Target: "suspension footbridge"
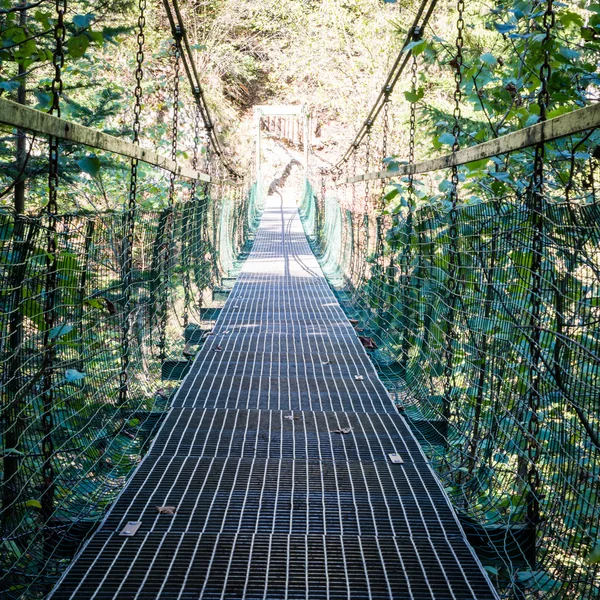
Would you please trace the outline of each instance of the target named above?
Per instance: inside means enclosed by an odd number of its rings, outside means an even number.
[[[147,3],[138,4],[132,127],[125,137],[64,118],[68,3],[58,0],[50,28],[52,67],[48,112],[0,97],[0,124],[16,141],[17,161],[2,181],[15,203],[0,210],[0,451],[0,594],[1,600],[166,598],[245,599],[322,598],[588,600],[600,597],[600,435],[598,411],[600,392],[600,203],[597,196],[600,115],[587,62],[577,72],[579,101],[568,104],[555,74],[581,47],[553,61],[554,43],[582,17],[548,0],[489,28],[509,50],[522,42],[537,61],[505,89],[509,110],[498,124],[490,119],[487,87],[505,62],[468,46],[465,2],[456,3],[456,35],[447,64],[434,57],[436,0],[422,0],[378,97],[349,147],[334,164],[316,156],[310,106],[256,105],[246,174],[224,148],[204,91],[184,14],[176,1],[163,1],[169,31],[167,136],[153,147],[143,139],[144,123],[164,119],[145,105]],[[452,116],[432,124],[418,74],[432,64],[453,74]],[[79,203],[100,193],[122,199],[120,210]],[[582,46],[596,42],[597,14],[584,22]],[[468,94],[487,116],[483,124],[462,111]],[[394,131],[394,102],[407,104],[403,132]],[[275,172],[264,156],[276,147],[289,163]],[[421,161],[418,128],[437,130]],[[45,199],[37,210],[27,209],[26,194]]]

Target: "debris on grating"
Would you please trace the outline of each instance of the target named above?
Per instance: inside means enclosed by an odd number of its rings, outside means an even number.
[[[222,351],[222,347],[219,345],[217,345],[214,349],[215,352],[218,352]]]
[[[350,427],[345,427],[347,428],[343,428],[332,430],[331,433],[342,434],[349,434],[352,430],[352,428]]]
[[[299,417],[297,416],[291,415],[287,415],[283,417],[288,420],[299,420]]]
[[[390,461],[395,464],[401,464],[404,462],[401,456],[397,453],[392,453],[388,454]]]
[[[354,326],[357,325],[358,325],[359,322],[358,319],[349,319],[350,324]]]
[[[358,336],[359,339],[363,346],[367,349],[376,349],[377,347],[376,343],[375,342],[372,338],[364,336]]]
[[[188,342],[185,346],[183,350],[183,356],[189,358],[194,357],[196,353],[196,351],[192,348],[190,343]]]
[[[125,526],[121,531],[119,535],[124,536],[130,537],[134,535],[142,524],[141,521],[137,521],[133,522],[128,522]]]
[[[399,412],[403,412],[405,411],[405,407],[404,406],[400,404],[395,404],[396,408],[398,411]]]
[[[176,507],[172,506],[156,506],[156,509],[159,514],[174,515],[176,512]]]
[[[358,375],[358,374],[354,376],[354,379],[358,381],[360,381],[364,380],[364,377],[362,375]]]

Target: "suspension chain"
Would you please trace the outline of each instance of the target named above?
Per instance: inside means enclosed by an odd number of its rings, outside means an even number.
[[[46,256],[46,270],[44,316],[45,325],[44,338],[42,394],[43,402],[42,427],[43,431],[42,448],[43,459],[42,472],[43,481],[41,502],[43,518],[46,522],[52,515],[54,499],[54,470],[52,462],[54,451],[52,433],[54,428],[53,419],[54,392],[53,387],[54,363],[56,354],[50,335],[56,321],[57,269],[57,226],[59,171],[59,139],[51,135],[49,142],[48,202],[46,207],[47,225]],[[55,48],[53,54],[54,77],[52,83],[52,103],[49,113],[60,117],[60,98],[63,92],[62,69],[65,61],[64,46],[66,38],[66,29],[64,21],[67,8],[67,0],[56,0],[55,7],[57,16],[54,29]]]
[[[369,124],[367,130],[366,140],[365,163],[364,172],[368,173],[370,166],[371,143],[372,133],[371,124]],[[370,182],[368,179],[365,183],[365,214],[368,209],[370,189]]]
[[[163,272],[162,281],[160,317],[159,358],[164,361],[166,357],[166,338],[169,276],[171,241],[173,230],[173,211],[175,192],[176,173],[171,172],[170,177],[167,214],[164,233],[158,232],[159,235],[164,235],[163,253]],[[174,63],[173,108],[171,158],[174,162],[177,157],[179,118],[179,84],[181,49],[181,35],[178,31],[172,46],[172,55]]]
[[[184,217],[182,228],[182,246],[184,299],[183,324],[185,329],[189,323],[189,311],[191,303],[191,295],[190,290],[191,282],[190,278],[189,247],[194,242],[189,239],[188,230],[188,218]],[[196,105],[194,120],[194,142],[192,162],[192,167],[196,170],[198,169],[199,155],[200,131],[200,107]],[[197,180],[195,179],[191,183],[190,200],[192,204],[197,201]],[[193,206],[190,210],[192,215],[194,213]]]
[[[532,281],[530,326],[532,331],[529,343],[532,360],[532,368],[528,406],[529,411],[528,432],[529,436],[528,451],[529,464],[527,473],[529,492],[527,514],[528,522],[535,527],[540,519],[538,490],[540,483],[540,477],[537,465],[540,449],[538,439],[540,427],[538,412],[540,408],[540,378],[539,365],[541,358],[541,333],[540,329],[541,305],[543,238],[543,205],[545,146],[541,142],[535,150],[533,177],[530,192],[530,218],[533,231],[532,248]],[[547,0],[543,21],[545,35],[542,45],[545,58],[539,72],[540,88],[537,98],[540,122],[546,120],[550,99],[548,84],[551,73],[550,59],[553,28],[555,24],[553,0]]]
[[[413,165],[415,158],[415,147],[416,125],[416,101],[412,101],[410,104],[409,139],[409,146],[408,159],[409,165]],[[415,55],[412,56],[411,75],[411,85],[412,93],[416,95],[417,85],[417,59]],[[412,197],[414,193],[414,175],[411,171],[408,178],[408,191],[409,197]]]
[[[456,336],[455,325],[455,315],[459,292],[457,288],[458,237],[457,220],[458,216],[457,209],[459,180],[458,167],[453,165],[451,176],[451,202],[449,236],[450,240],[450,245],[448,257],[448,277],[447,286],[449,294],[449,307],[448,324],[444,354],[444,381],[443,385],[444,395],[444,412],[446,419],[450,417],[449,411],[453,385],[454,340]],[[451,63],[455,70],[454,77],[455,82],[453,115],[454,119],[453,132],[454,140],[452,148],[453,154],[460,149],[462,84],[463,51],[464,11],[465,4],[464,0],[457,0],[457,22],[456,55]]]
[[[129,388],[128,376],[130,343],[129,335],[131,312],[131,305],[132,267],[135,230],[135,217],[137,205],[138,159],[132,159],[131,166],[128,205],[125,221],[125,234],[123,242],[122,263],[122,276],[124,288],[123,299],[124,306],[123,310],[122,337],[121,341],[122,349],[119,395],[119,405],[123,405],[127,401]],[[136,62],[134,98],[133,143],[139,144],[141,125],[142,89],[145,35],[145,20],[146,0],[139,0],[138,9],[139,7]]]
[[[382,131],[382,160],[381,158],[382,169],[385,169],[385,160],[387,157],[388,148],[389,122],[390,99],[391,89],[386,87],[385,93],[385,97],[383,110]],[[385,179],[381,179],[381,208],[383,208],[383,199],[386,183]]]

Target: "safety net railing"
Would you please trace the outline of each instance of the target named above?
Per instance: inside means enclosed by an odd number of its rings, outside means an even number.
[[[146,130],[155,126],[155,119],[144,112],[144,71],[150,58],[144,56],[146,3],[141,0],[137,20],[137,49],[132,123],[123,136],[115,136],[60,118],[66,47],[72,36],[66,2],[60,1],[48,35],[54,45],[51,114],[0,97],[0,126],[5,137],[17,139],[17,160],[10,159],[1,170],[0,245],[0,598],[42,598],[48,593],[86,539],[94,531],[146,451],[174,393],[212,327],[245,258],[261,210],[259,189],[250,186],[228,165],[218,141],[193,62],[193,56],[175,4],[164,2],[173,34],[164,64],[169,76],[162,102],[170,126],[167,137],[168,157],[142,139]]]
[[[600,396],[600,205],[598,199],[598,106],[593,103],[593,89],[581,83],[578,102],[569,106],[559,76],[561,62],[550,58],[574,8],[548,2],[521,4],[521,15],[499,8],[492,14],[505,58],[522,44],[529,44],[526,58],[534,65],[504,100],[515,109],[515,98],[521,94],[521,105],[500,131],[482,116],[460,117],[467,95],[478,92],[488,110],[486,84],[502,82],[498,74],[504,63],[463,43],[464,3],[458,3],[458,38],[446,53],[426,28],[427,19],[435,18],[434,3],[424,3],[378,101],[344,158],[332,169],[312,173],[300,207],[304,225],[329,280],[396,403],[442,480],[468,536],[503,598],[595,598],[599,597],[600,525],[600,423],[598,407]],[[427,105],[426,91],[418,86],[421,69],[445,68],[455,75],[454,105],[449,118]],[[395,156],[389,136],[394,86],[404,84],[403,66],[409,66],[404,96],[406,103],[405,154]],[[447,145],[452,153],[417,162],[416,150]],[[582,65],[598,50],[577,48]],[[536,30],[535,43],[525,33]]]

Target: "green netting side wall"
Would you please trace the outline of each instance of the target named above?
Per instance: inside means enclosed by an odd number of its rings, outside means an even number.
[[[203,196],[159,212],[137,211],[133,245],[129,311],[125,310],[123,247],[125,214],[61,215],[57,220],[58,267],[55,300],[55,326],[44,346],[47,257],[46,253],[47,217],[19,217],[7,212],[0,213],[0,344],[2,387],[0,426],[0,598],[39,598],[48,592],[87,536],[94,530],[144,453],[169,404],[169,400],[212,324],[222,303],[213,301],[212,292],[239,262],[240,254],[257,223],[260,208],[254,187],[248,197],[237,190],[228,196]],[[124,402],[119,394],[124,355],[122,341],[125,328],[129,329],[128,395]],[[44,361],[50,344],[54,357],[51,365]]]
[[[499,589],[510,598],[599,598],[599,570],[592,557],[600,536],[600,465],[597,441],[600,428],[600,206],[596,203],[546,204],[542,219],[543,250],[539,290],[534,287],[531,215],[522,199],[482,202],[458,209],[457,235],[452,235],[449,213],[441,208],[404,209],[386,217],[342,208],[334,197],[318,198],[307,183],[301,209],[305,227],[327,275],[349,317],[356,320],[357,333],[363,337],[381,377],[441,477],[472,543]],[[532,300],[536,296],[541,303],[540,356],[535,357],[531,322]],[[540,409],[532,412],[530,398],[536,391]],[[450,286],[452,252],[455,258],[455,285]],[[538,505],[540,518],[532,520],[532,506]],[[531,493],[530,479],[536,472],[539,479]]]

